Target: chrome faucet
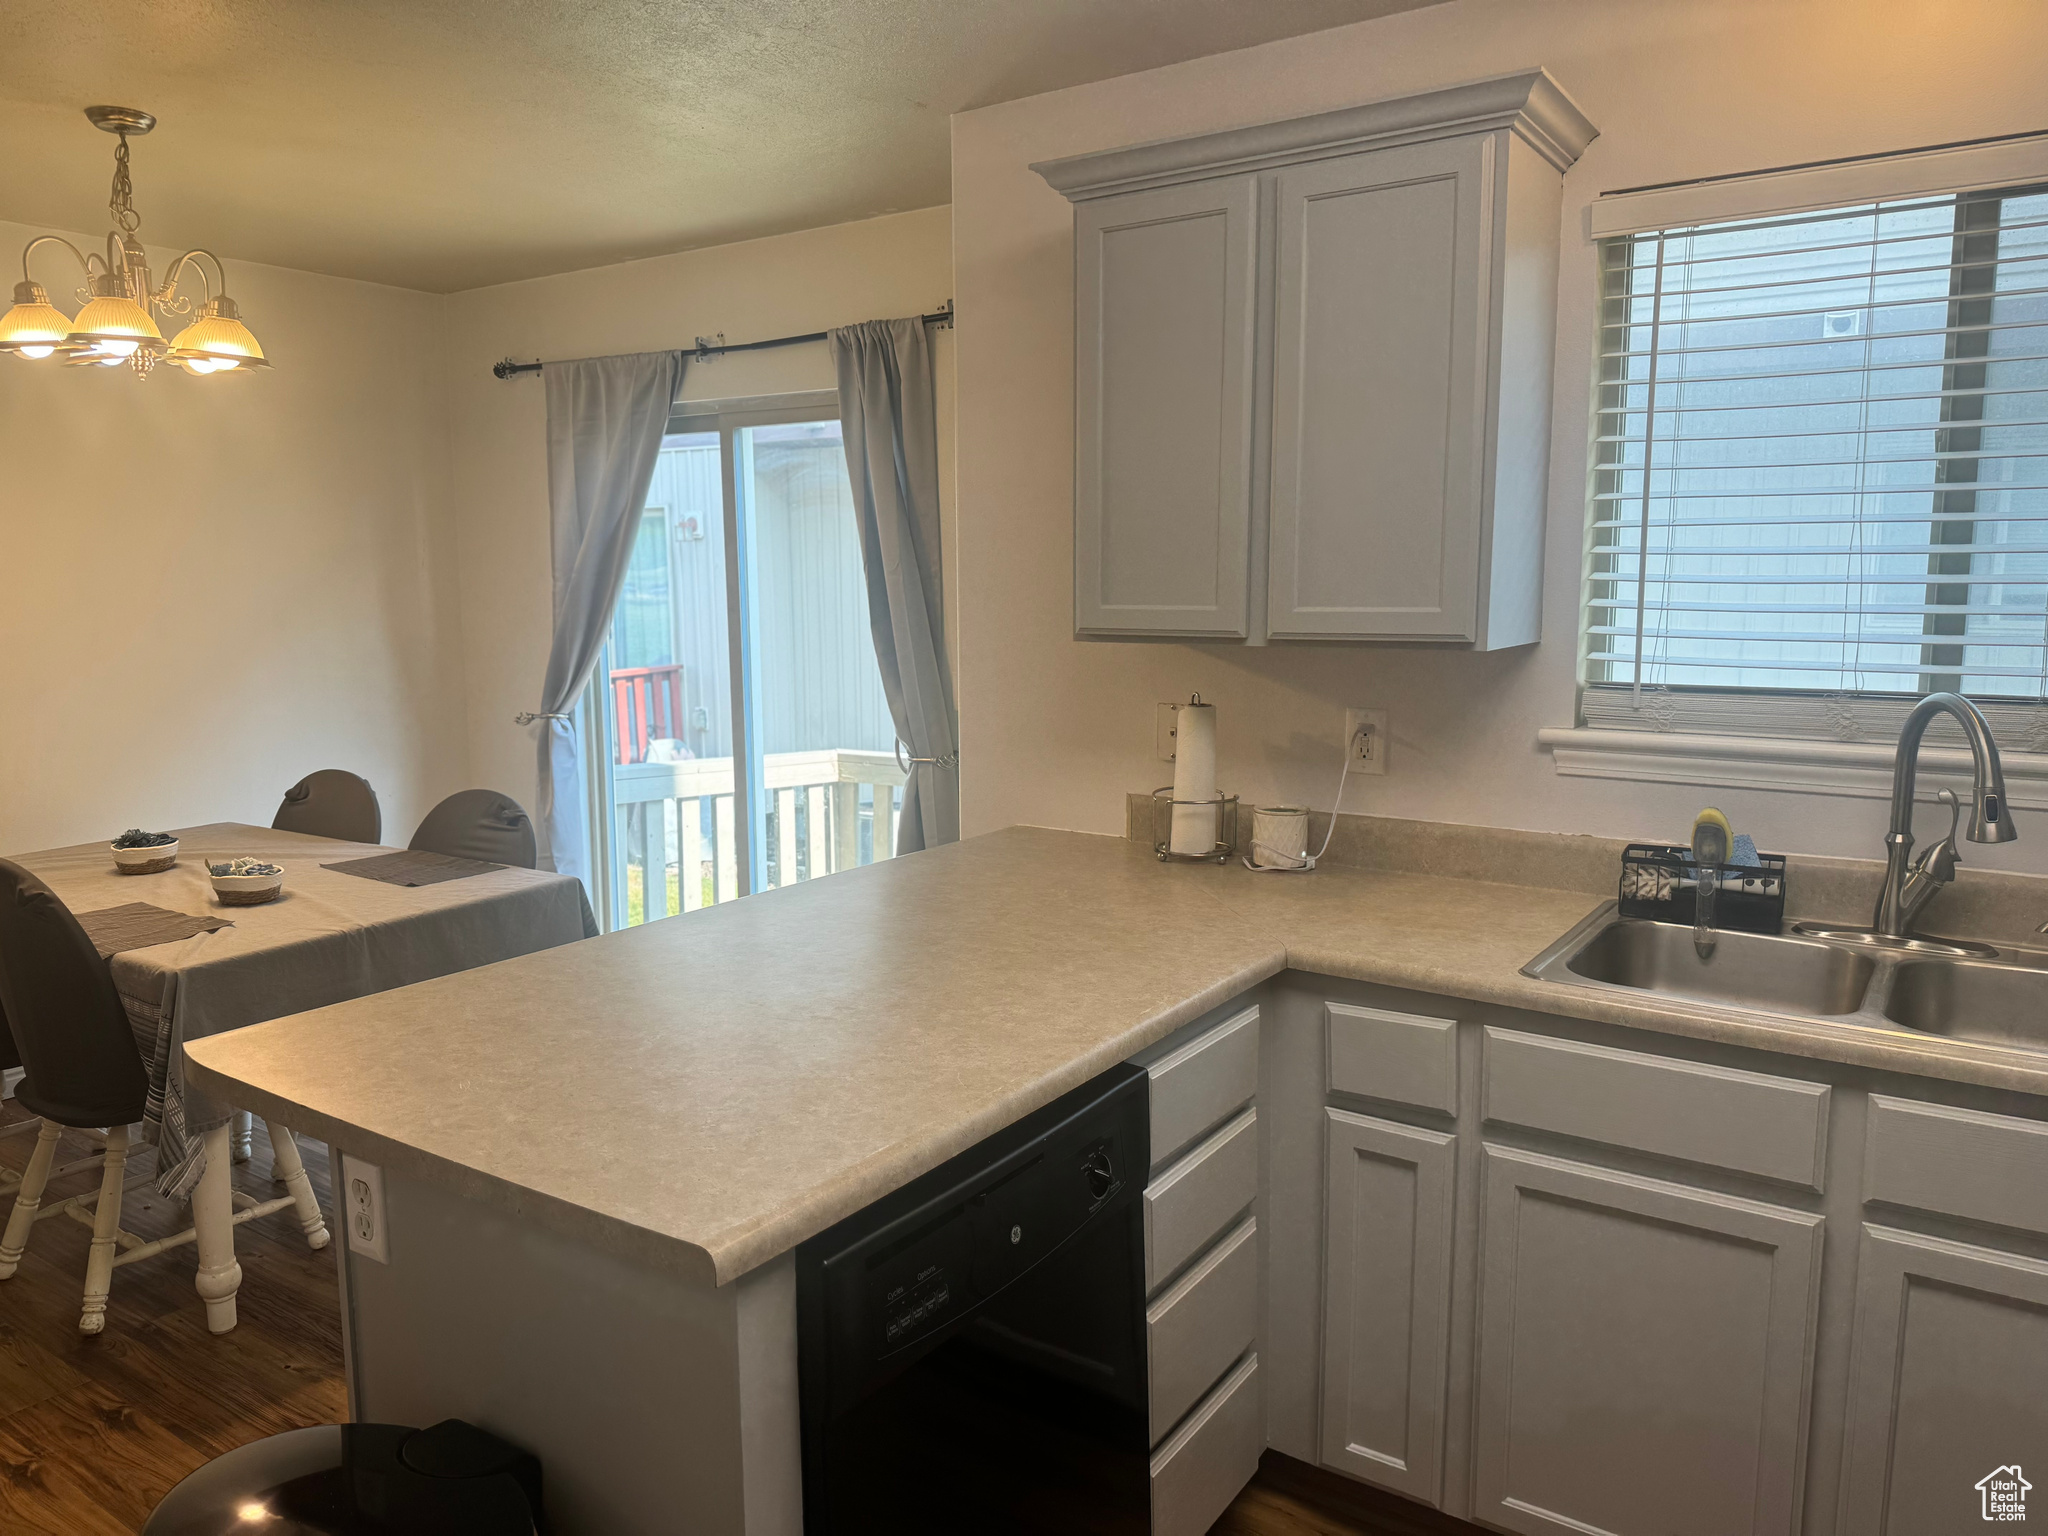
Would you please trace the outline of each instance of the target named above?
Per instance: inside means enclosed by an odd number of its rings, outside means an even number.
[[[1895,758],[1890,827],[1886,839],[1887,867],[1872,926],[1879,936],[1906,938],[1919,913],[1942,886],[1953,879],[1957,861],[1956,832],[1962,824],[1963,808],[1952,792],[1944,790],[1940,798],[1952,809],[1950,832],[1917,860],[1911,860],[1918,754],[1925,731],[1935,715],[1947,712],[1960,723],[1968,740],[1973,760],[1973,785],[1966,839],[1981,843],[2013,842],[2018,836],[2007,807],[2000,757],[1988,723],[1978,708],[1959,694],[1944,692],[1926,695],[1909,714],[1902,728]]]

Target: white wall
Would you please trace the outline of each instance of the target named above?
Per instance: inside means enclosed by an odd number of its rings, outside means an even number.
[[[1766,848],[1876,855],[1885,817],[1880,801],[1561,779],[1535,741],[1540,726],[1571,724],[1596,273],[1584,210],[1601,190],[2048,127],[2048,6],[2026,0],[1456,0],[1450,4],[966,113],[954,118],[954,228],[959,337],[959,570],[964,823],[970,833],[1017,821],[1109,832],[1122,829],[1123,793],[1165,783],[1171,770],[1151,756],[1153,703],[1199,691],[1217,706],[1225,783],[1251,799],[1329,804],[1345,706],[1389,708],[1394,747],[1386,778],[1353,782],[1347,810],[1531,829],[1681,837],[1700,803],[1719,803]],[[1566,181],[1543,644],[1492,656],[1409,649],[1076,642],[1071,637],[1071,207],[1027,168],[1032,161],[1335,108],[1535,66],[1547,66],[1602,131]],[[2048,815],[2022,815],[2019,845],[1965,850],[1968,863],[2048,871]]]
[[[513,714],[536,707],[549,649],[551,593],[543,390],[537,375],[495,380],[489,365],[510,353],[522,360],[571,358],[692,345],[694,336],[722,331],[733,342],[818,331],[850,322],[928,312],[952,295],[949,210],[942,207],[452,295],[449,302],[448,382],[454,500],[460,530],[467,692],[465,721],[471,776],[536,808],[535,729],[514,726]],[[699,401],[834,387],[827,349],[819,343],[691,363],[685,374],[684,397]],[[944,541],[952,549],[952,333],[936,334]],[[949,629],[959,607],[948,598]]]
[[[432,801],[463,782],[462,685],[440,369],[443,300],[376,285],[229,262],[230,289],[276,366],[263,376],[198,379],[171,368],[154,377],[0,357],[0,850],[19,851],[111,836],[134,824],[154,829],[229,819],[267,825],[285,789],[311,769],[341,765],[365,774],[381,794],[387,832],[402,841]],[[34,268],[60,294],[69,258],[44,247]],[[38,230],[0,222],[0,250],[12,254]]]

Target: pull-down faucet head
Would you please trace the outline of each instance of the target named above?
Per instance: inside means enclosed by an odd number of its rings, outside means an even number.
[[[1965,835],[1968,840],[1980,843],[2002,843],[2016,840],[2017,833],[2007,807],[2001,766],[1994,754],[1989,785],[1978,786],[1973,792],[1973,801]]]
[[[1952,875],[1952,867],[1937,868],[1910,862],[1919,748],[1928,725],[1936,714],[1951,714],[1963,728],[1972,756],[1972,791],[1963,833],[1967,840],[1980,843],[2014,842],[2018,834],[2009,813],[1998,750],[1983,712],[1961,695],[1944,692],[1925,696],[1904,721],[1895,757],[1890,829],[1886,839],[1888,866],[1872,928],[1879,934],[1903,938],[1920,909]],[[1952,856],[1940,862],[1952,866]]]

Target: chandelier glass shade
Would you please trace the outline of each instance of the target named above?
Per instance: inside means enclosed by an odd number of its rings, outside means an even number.
[[[15,286],[12,306],[0,319],[0,351],[32,362],[57,357],[73,365],[128,368],[146,378],[160,361],[174,362],[194,375],[253,371],[271,366],[226,290],[225,273],[217,257],[203,249],[189,250],[172,263],[162,284],[156,284],[136,231],[141,220],[132,205],[128,138],[152,129],[154,117],[134,109],[101,106],[85,109],[94,125],[119,136],[110,208],[116,226],[107,236],[105,253],[84,253],[60,236],[34,237],[23,251],[21,280]],[[30,258],[45,244],[63,247],[78,263],[86,281],[76,295],[82,307],[68,318],[30,273]],[[168,342],[159,323],[189,318]]]
[[[71,320],[50,304],[48,295],[41,285],[25,279],[15,286],[13,306],[0,321],[0,349],[31,360],[45,359],[67,344],[72,328]]]

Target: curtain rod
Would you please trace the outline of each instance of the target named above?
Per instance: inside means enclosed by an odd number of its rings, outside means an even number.
[[[728,353],[762,350],[826,340],[830,332],[818,332],[739,343],[726,343],[722,332],[715,337],[695,336],[695,348],[689,354],[693,361],[706,362]],[[502,380],[519,374],[540,372],[547,365],[542,362],[518,363],[509,356],[491,366],[493,375]],[[954,320],[953,301],[949,299],[937,310],[916,317],[926,324],[951,329]]]

